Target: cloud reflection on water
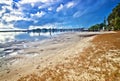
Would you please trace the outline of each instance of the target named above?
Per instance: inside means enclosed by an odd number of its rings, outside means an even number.
[[[26,33],[28,32],[0,32],[0,43],[4,43],[14,41],[25,40],[29,40],[27,41],[32,40],[37,40],[35,39],[39,40],[50,37],[52,35],[58,34],[59,33],[54,33],[48,32],[44,33],[34,32]]]

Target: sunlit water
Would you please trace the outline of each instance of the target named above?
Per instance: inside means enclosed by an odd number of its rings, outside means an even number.
[[[36,41],[39,41],[51,38],[51,37],[61,33],[57,32],[58,33],[49,33],[51,32],[43,33],[37,33],[29,32],[31,33],[23,32],[0,32],[0,57],[2,57],[6,55],[9,55],[11,53],[21,49],[21,48],[25,48],[27,47],[23,44],[26,42],[29,42],[34,41],[32,42]]]
[[[32,33],[22,32],[0,32],[0,43],[3,43],[15,41],[21,41],[25,40],[30,41],[40,40],[51,37],[52,36],[57,34],[59,33],[48,33],[50,32],[44,33],[36,33],[30,32]]]

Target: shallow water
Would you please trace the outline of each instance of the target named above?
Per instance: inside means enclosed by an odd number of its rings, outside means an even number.
[[[14,41],[21,41],[26,40],[30,41],[39,40],[50,37],[52,35],[58,34],[56,33],[52,33],[52,34],[48,32],[46,33],[36,33],[30,32],[32,33],[22,32],[0,32],[0,43],[4,43]]]
[[[27,45],[24,44],[27,42],[29,42],[34,41],[32,42],[36,41],[39,41],[51,38],[51,37],[61,33],[58,32],[54,33],[48,33],[50,32],[44,33],[36,33],[30,32],[32,33],[22,32],[0,32],[0,57],[3,57],[10,54],[10,53],[18,51],[22,49],[23,48],[27,48]]]

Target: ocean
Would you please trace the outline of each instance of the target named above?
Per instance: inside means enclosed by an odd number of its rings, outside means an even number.
[[[56,35],[60,34],[60,32],[56,32],[52,33],[48,32],[44,33],[34,32],[35,33],[31,32],[29,33],[27,32],[0,32],[0,58],[3,57],[4,57],[12,53],[13,52],[20,50],[24,48],[26,48],[28,47],[24,44],[27,42],[33,42],[40,41],[51,38]]]

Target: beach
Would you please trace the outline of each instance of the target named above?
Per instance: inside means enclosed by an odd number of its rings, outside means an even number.
[[[120,51],[120,32],[73,32],[71,33],[66,33],[51,37],[51,38],[44,41],[30,42],[24,42],[22,45],[24,44],[24,48],[20,48],[20,50],[11,53],[8,57],[0,59],[0,81],[94,81],[114,81],[112,80],[119,81],[120,79]],[[13,47],[19,46],[22,44],[18,44]]]

